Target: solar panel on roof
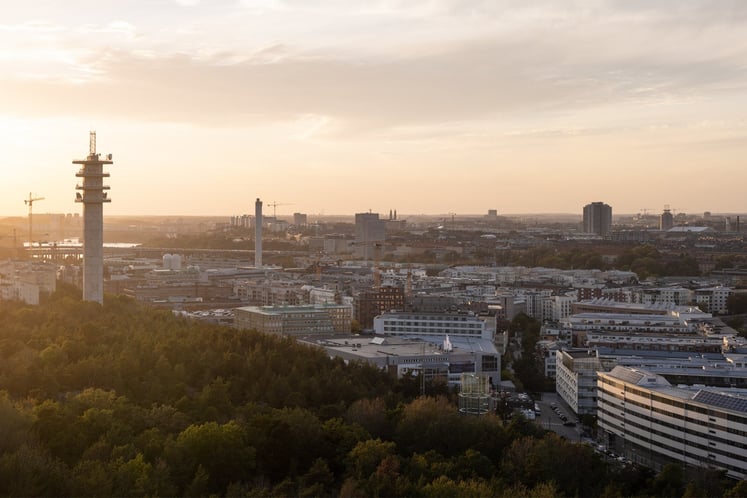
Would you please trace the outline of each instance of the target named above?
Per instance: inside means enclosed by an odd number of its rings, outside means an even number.
[[[735,396],[710,391],[700,390],[694,395],[692,399],[699,402],[720,408],[747,413],[747,399]]]
[[[610,375],[615,377],[626,382],[633,384],[637,384],[644,376],[644,375],[636,371],[624,367],[616,366],[610,373]]]

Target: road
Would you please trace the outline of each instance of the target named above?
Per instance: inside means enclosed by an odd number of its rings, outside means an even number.
[[[564,421],[552,410],[551,403],[555,403],[567,417],[569,421],[576,422],[576,417],[574,413],[560,398],[556,393],[542,393],[542,399],[536,401],[541,410],[540,416],[536,418],[536,422],[546,429],[551,430],[571,441],[582,441],[581,433],[582,429],[580,423],[573,427],[564,426]]]

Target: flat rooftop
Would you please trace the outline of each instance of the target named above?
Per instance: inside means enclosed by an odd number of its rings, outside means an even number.
[[[365,359],[385,359],[389,357],[442,357],[444,361],[448,361],[449,356],[464,354],[482,353],[499,355],[492,341],[486,339],[466,337],[448,337],[452,347],[452,351],[445,351],[443,347],[445,335],[427,336],[367,336],[353,335],[347,336],[331,335],[326,337],[311,336],[298,338],[302,342],[319,346],[331,351],[350,354]]]

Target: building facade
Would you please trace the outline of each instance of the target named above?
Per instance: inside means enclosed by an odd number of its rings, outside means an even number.
[[[612,223],[612,207],[602,202],[593,202],[583,207],[583,228],[585,233],[592,233],[603,237],[610,234]]]
[[[354,297],[354,317],[364,329],[369,329],[373,327],[375,317],[389,311],[397,310],[402,311],[405,305],[405,295],[403,287],[389,286],[381,286],[381,287],[363,291]]]
[[[597,372],[604,368],[596,355],[586,350],[564,350],[558,352],[556,356],[556,392],[568,405],[576,415],[589,414],[595,414],[597,405]]]
[[[485,375],[488,383],[492,386],[500,386],[501,357],[490,340],[460,336],[455,337],[437,336],[394,336],[366,338],[359,336],[333,336],[335,337],[304,338],[302,342],[324,348],[332,356],[339,357],[347,361],[363,361],[387,371],[398,377],[414,374],[427,381],[441,379],[454,387],[459,386],[464,374]]]
[[[663,377],[644,370],[617,366],[608,373],[599,372],[598,377],[598,425],[608,447],[634,462],[660,469],[668,462],[679,462],[684,464],[725,470],[729,476],[739,479],[747,478],[747,391],[698,387],[686,388],[675,388]]]
[[[373,324],[375,334],[380,335],[406,335],[411,336],[424,335],[433,336],[438,335],[465,336],[488,339],[492,341],[495,331],[489,328],[488,323],[473,313],[454,312],[440,313],[408,312],[388,312],[376,317]]]
[[[307,305],[303,306],[242,307],[234,309],[234,321],[237,328],[255,330],[263,333],[286,336],[326,335],[333,334],[345,334],[350,332],[352,317],[352,307],[344,305]]]
[[[380,250],[379,245],[385,241],[386,237],[386,224],[385,220],[380,219],[378,213],[372,213],[355,213],[355,235],[356,255],[365,259],[375,259],[378,251]]]
[[[57,267],[52,263],[24,261],[6,261],[0,263],[0,299],[21,301],[31,305],[38,305],[40,301],[40,296],[52,294],[56,289]]]

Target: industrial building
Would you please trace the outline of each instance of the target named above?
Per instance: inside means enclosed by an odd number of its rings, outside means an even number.
[[[646,370],[617,366],[610,373],[598,373],[598,426],[608,447],[631,461],[659,469],[666,463],[673,462],[724,470],[728,475],[737,479],[747,479],[747,394],[746,390],[673,386],[663,377]]]

